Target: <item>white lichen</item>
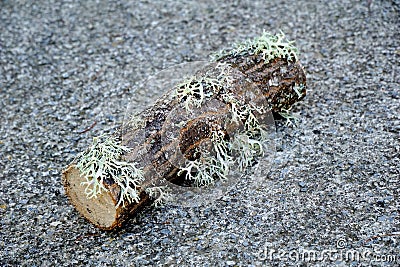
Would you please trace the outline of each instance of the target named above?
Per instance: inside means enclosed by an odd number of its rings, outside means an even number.
[[[184,104],[186,111],[190,111],[194,108],[200,108],[203,104],[206,98],[209,98],[218,93],[224,88],[229,87],[233,82],[232,73],[231,75],[232,69],[229,64],[225,63],[217,63],[214,71],[208,71],[204,74],[194,75],[186,79],[181,83],[176,86],[175,92],[174,96],[181,102]]]
[[[267,140],[267,133],[257,118],[256,113],[262,114],[266,112],[264,107],[255,107],[250,104],[241,104],[232,95],[226,94],[226,99],[231,105],[231,122],[237,123],[238,128],[237,132],[230,133],[226,133],[220,129],[212,130],[210,138],[211,148],[206,149],[202,148],[197,152],[195,160],[188,160],[186,165],[179,171],[178,175],[185,174],[185,179],[194,182],[194,186],[206,186],[214,184],[216,180],[226,181],[230,172],[236,167],[240,172],[251,166],[256,162],[258,158],[264,155],[263,142]],[[243,129],[239,129],[242,124]]]
[[[145,124],[145,120],[140,115],[136,114],[132,114],[125,124],[124,127],[124,128],[128,128],[131,130],[136,130],[144,128]]]
[[[207,186],[214,183],[217,178],[223,181],[226,180],[232,165],[234,162],[233,158],[229,154],[229,144],[225,139],[224,141],[225,135],[222,131],[214,131],[211,136],[212,148],[211,150],[203,150],[199,151],[200,157],[194,160],[189,160],[186,165],[178,173],[179,176],[185,173],[185,179],[190,181],[194,181],[194,185],[198,187],[201,186]]]
[[[253,165],[259,157],[264,155],[263,144],[262,146],[262,141],[255,138],[251,138],[246,132],[241,134],[237,134],[234,138],[232,144],[232,150],[236,152],[236,158],[237,166],[239,166],[239,171],[243,171],[247,168]]]
[[[293,89],[297,95],[299,99],[302,97],[303,97],[302,91],[304,90],[304,85],[302,84],[295,84],[293,87]]]
[[[287,126],[291,126],[295,127],[296,126],[299,119],[299,118],[294,115],[290,110],[286,109],[282,109],[282,111],[278,113],[279,115],[285,119],[285,125]]]
[[[297,61],[297,48],[293,45],[294,41],[287,41],[283,32],[281,32],[278,34],[274,35],[264,31],[262,35],[251,40],[248,40],[244,42],[238,43],[230,50],[223,50],[213,55],[213,59],[216,61],[226,56],[235,56],[256,55],[261,54],[265,64],[276,58],[284,58],[290,61]]]
[[[265,107],[242,102],[230,91],[234,80],[233,70],[230,65],[226,63],[218,63],[214,70],[203,73],[203,75],[193,76],[177,86],[175,97],[182,103],[187,111],[191,111],[194,107],[200,108],[207,99],[219,94],[224,104],[229,106],[230,123],[235,123],[237,130],[232,133],[226,133],[222,128],[213,129],[208,138],[209,146],[200,146],[194,156],[195,159],[187,160],[185,165],[179,170],[178,175],[184,175],[185,179],[193,182],[193,186],[208,186],[213,184],[218,180],[223,182],[227,180],[230,172],[236,167],[241,171],[253,165],[259,157],[264,155],[263,143],[267,138],[266,132],[258,119],[259,115],[263,114],[267,111]]]
[[[170,189],[167,185],[162,186],[160,185],[154,185],[146,188],[145,191],[149,196],[149,197],[153,199],[153,205],[156,207],[161,206],[168,202],[171,198]]]
[[[120,188],[120,196],[117,205],[125,205],[126,202],[131,203],[140,201],[140,184],[144,181],[143,172],[140,168],[137,168],[135,163],[131,163],[121,160],[122,155],[130,151],[130,148],[127,147],[120,144],[116,137],[112,136],[106,138],[100,137],[93,138],[93,142],[89,148],[78,157],[76,165],[82,175],[87,181],[80,183],[85,186],[85,193],[88,198],[96,198],[98,195],[108,191],[106,184],[112,182],[116,183]]]
[[[179,101],[183,101],[186,111],[190,111],[194,108],[200,108],[206,96],[205,93],[204,80],[199,80],[196,76],[192,76],[188,78],[183,82],[178,84],[176,89],[175,94]]]
[[[230,104],[231,102],[232,121],[237,121],[238,117],[242,123],[244,120],[244,129],[234,134],[231,144],[231,149],[236,156],[235,159],[240,171],[242,171],[256,162],[256,159],[264,155],[263,143],[268,139],[267,132],[263,127],[256,114],[263,115],[266,111],[265,107],[261,106],[258,107],[248,103],[241,105],[241,109],[232,108],[234,103],[239,106],[237,100],[231,99]]]

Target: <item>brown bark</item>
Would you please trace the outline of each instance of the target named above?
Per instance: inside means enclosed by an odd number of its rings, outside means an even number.
[[[304,71],[299,62],[295,62],[277,58],[265,65],[260,55],[242,56],[243,57],[226,56],[219,60],[230,64],[235,69],[239,70],[246,78],[256,85],[250,88],[244,88],[238,79],[230,91],[238,98],[247,96],[246,90],[252,90],[256,98],[263,98],[270,104],[272,111],[277,112],[290,107],[305,96],[306,77]],[[178,145],[187,159],[193,157],[194,147],[204,138],[208,136],[207,132],[216,124],[220,123],[220,115],[224,113],[224,109],[214,114],[204,114],[193,120],[181,132],[181,139],[179,144],[161,145],[162,127],[168,114],[178,103],[165,101],[161,99],[151,108],[145,111],[145,132],[149,133],[143,145],[146,145],[151,165],[161,177],[171,180],[178,179],[177,174],[178,170],[165,156],[166,152],[176,150]],[[101,229],[110,230],[121,226],[129,217],[133,216],[143,207],[152,201],[143,191],[139,203],[116,207],[119,197],[119,187],[115,184],[107,184],[109,191],[94,199],[86,199],[85,187],[80,184],[86,179],[81,176],[75,165],[71,164],[63,173],[63,180],[66,192],[70,200],[77,210],[89,221]],[[121,133],[124,144],[135,149],[132,144],[130,129],[126,127]],[[299,96],[293,86],[300,84],[304,85]],[[134,152],[124,156],[127,161],[134,159]]]

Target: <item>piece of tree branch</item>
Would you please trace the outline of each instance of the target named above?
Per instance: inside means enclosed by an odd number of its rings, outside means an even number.
[[[96,163],[95,153],[89,159],[89,152],[74,161],[62,174],[66,193],[74,206],[86,219],[101,229],[110,230],[120,226],[130,217],[154,200],[153,195],[162,192],[156,187],[151,187],[154,181],[163,179],[184,182],[188,180],[201,185],[212,183],[215,177],[223,179],[223,163],[215,158],[228,160],[230,155],[225,154],[216,158],[199,156],[199,147],[207,141],[216,147],[227,149],[226,142],[233,142],[232,136],[229,136],[229,131],[235,131],[236,124],[226,124],[227,119],[240,121],[245,126],[245,134],[255,134],[254,139],[261,135],[262,125],[250,125],[250,116],[266,108],[265,106],[257,106],[257,103],[266,103],[272,112],[281,112],[288,109],[306,95],[306,78],[305,73],[296,56],[296,50],[289,42],[285,42],[282,35],[275,36],[264,33],[261,37],[241,44],[230,50],[222,51],[216,58],[215,66],[224,67],[218,71],[208,69],[201,72],[206,75],[188,80],[170,90],[140,115],[140,120],[122,127],[120,132],[114,134],[113,140],[123,144],[109,143],[108,147],[98,143],[96,148],[119,157],[113,161]],[[187,110],[205,106],[215,100],[220,104],[213,111],[205,110],[189,120],[182,123],[177,142],[163,143],[162,138],[169,126],[168,118],[173,110],[180,106]],[[202,173],[201,179],[173,163],[177,158],[166,156],[176,153],[177,150],[200,171],[200,160],[211,160],[212,164],[204,167],[204,172],[210,171],[209,166],[215,166],[212,174]],[[134,133],[140,123],[145,136],[139,145]],[[251,162],[242,161],[245,167],[251,166]],[[107,164],[115,169],[100,169]],[[137,156],[143,151],[147,152],[141,158]],[[131,148],[125,152],[123,147]],[[253,127],[250,132],[246,127]],[[152,179],[144,179],[151,175]]]

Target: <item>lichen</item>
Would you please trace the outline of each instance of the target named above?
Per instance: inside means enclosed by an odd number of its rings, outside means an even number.
[[[262,124],[257,117],[256,112],[260,115],[265,114],[266,110],[265,107],[256,107],[250,104],[244,104],[241,114],[244,118],[244,129],[241,131],[235,134],[231,145],[233,150],[236,155],[236,162],[239,167],[239,170],[242,171],[247,168],[251,166],[256,162],[258,158],[264,156],[263,142],[265,142],[268,138],[267,132]]]
[[[299,118],[294,115],[291,111],[290,109],[282,109],[282,111],[278,113],[284,120],[285,118],[285,125],[287,126],[291,126],[295,127],[296,126],[299,119]]]
[[[305,88],[304,84],[295,84],[293,87],[293,89],[297,95],[300,100],[301,96],[302,98],[303,96],[302,92]]]
[[[153,205],[156,207],[160,206],[166,203],[171,199],[170,188],[166,185],[153,185],[146,188],[145,191],[149,196],[149,197],[153,199]]]
[[[253,124],[251,128],[235,133],[230,136],[222,130],[211,131],[210,140],[212,144],[211,149],[200,149],[198,157],[194,160],[188,160],[186,166],[179,171],[178,175],[185,174],[185,180],[194,181],[194,186],[205,186],[212,185],[217,180],[226,181],[230,172],[237,167],[240,172],[251,166],[256,162],[258,158],[264,155],[263,143],[266,139],[266,133],[260,124]],[[248,114],[248,118],[252,116]]]
[[[297,55],[298,49],[292,44],[295,42],[286,40],[283,31],[278,34],[274,35],[267,32],[263,31],[263,34],[253,39],[238,43],[231,49],[227,50],[222,50],[218,52],[213,55],[213,60],[217,61],[222,58],[228,56],[237,56],[256,55],[261,54],[265,64],[276,58],[284,58],[290,61],[297,61]]]
[[[233,81],[231,73],[232,69],[229,64],[225,63],[217,63],[214,71],[208,71],[203,74],[195,75],[189,77],[182,82],[177,85],[176,87],[174,96],[181,102],[183,102],[185,107],[186,111],[190,111],[194,108],[200,108],[204,102],[206,98],[210,98],[224,88],[229,87]]]
[[[267,140],[267,134],[257,117],[256,113],[261,115],[266,112],[266,108],[262,106],[257,107],[248,103],[241,103],[231,93],[223,92],[223,99],[230,107],[231,123],[237,123],[237,132],[228,133],[221,129],[213,129],[209,137],[211,144],[211,148],[206,146],[199,148],[194,160],[187,160],[186,164],[178,173],[178,175],[185,175],[185,180],[193,181],[195,186],[208,186],[214,184],[216,180],[226,181],[230,172],[237,166],[240,172],[251,166],[256,162],[258,158],[264,155],[263,142]]]
[[[194,181],[194,185],[198,187],[203,186],[207,186],[214,183],[217,178],[221,180],[226,180],[230,170],[233,163],[233,158],[229,154],[229,144],[225,139],[224,141],[225,135],[222,131],[214,131],[211,136],[211,140],[213,149],[211,150],[202,150],[198,151],[200,157],[194,160],[189,160],[186,165],[178,173],[179,176],[185,173],[185,179],[190,181]]]
[[[85,193],[88,198],[96,198],[98,195],[108,191],[106,184],[111,182],[110,179],[120,187],[120,196],[117,205],[125,205],[126,202],[131,203],[140,201],[140,185],[144,180],[143,171],[139,168],[137,168],[135,163],[130,163],[122,160],[122,155],[130,151],[128,147],[121,145],[117,138],[113,136],[107,137],[100,136],[93,138],[93,142],[90,147],[77,158],[76,166],[80,170],[81,174],[86,180],[80,184],[85,186]]]

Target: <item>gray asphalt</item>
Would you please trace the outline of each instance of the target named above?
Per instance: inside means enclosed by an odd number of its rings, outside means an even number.
[[[334,266],[395,266],[400,264],[400,189],[400,37],[400,1],[225,1],[79,1],[13,1],[1,0],[0,6],[0,266],[204,266]],[[161,208],[148,208],[119,231],[109,232],[100,231],[80,217],[68,201],[61,183],[61,171],[77,154],[88,146],[94,136],[113,132],[122,123],[125,110],[134,93],[134,86],[150,75],[164,68],[188,61],[207,60],[210,53],[236,42],[259,35],[264,29],[271,32],[284,31],[289,39],[295,40],[300,52],[300,59],[307,73],[309,91],[307,97],[292,110],[300,119],[296,127],[277,122],[277,152],[272,165],[257,193],[250,194],[243,183],[209,206],[191,209],[166,205]],[[80,133],[95,123],[91,130]]]

